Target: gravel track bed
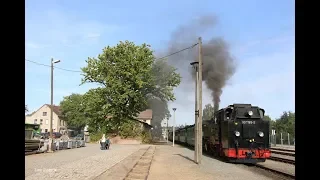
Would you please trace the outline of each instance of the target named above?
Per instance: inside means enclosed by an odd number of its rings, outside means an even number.
[[[271,148],[275,148],[284,149],[295,150],[295,146],[284,145],[280,145],[276,144],[278,145],[274,146],[272,144]]]
[[[142,148],[132,154],[106,171],[96,178],[93,180],[124,180],[124,179],[126,176],[142,156],[148,149],[148,147],[144,148]]]
[[[25,176],[27,180],[45,179],[48,180],[52,179],[57,180],[63,179],[78,180],[93,179],[114,165],[133,153],[144,147],[149,147],[146,145],[123,145],[111,144],[110,150],[102,151],[99,144],[87,144],[87,147],[78,148],[76,149],[64,150],[53,153],[49,153],[26,156],[25,159],[25,169],[26,173]]]
[[[224,180],[256,180],[270,180],[275,178],[270,177],[266,174],[262,174],[261,172],[252,170],[252,168],[249,168],[243,165],[239,165],[228,163],[223,162],[219,160],[210,157],[204,156],[202,158],[202,164],[198,165],[193,162],[194,155],[194,151],[188,149],[178,145],[174,147],[167,145],[157,146],[154,157],[149,174],[148,180],[166,180],[170,179],[175,180],[211,180],[215,179]]]
[[[291,152],[282,150],[271,150],[271,155],[276,154],[284,155],[289,156],[295,156],[295,152]]]
[[[270,160],[266,160],[266,162],[262,163],[257,163],[260,165],[268,168],[277,170],[283,172],[287,173],[288,174],[295,175],[295,165],[290,164],[276,161]]]
[[[286,159],[295,160],[295,157],[293,156],[283,155],[279,154],[271,153],[271,156],[274,157],[282,158]]]

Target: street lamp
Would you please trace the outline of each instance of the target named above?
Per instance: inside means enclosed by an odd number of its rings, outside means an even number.
[[[166,134],[167,144],[168,142],[168,137],[169,133],[168,124],[169,117],[167,117],[167,123]]]
[[[53,147],[52,149],[53,141],[53,126],[52,128],[53,124],[53,71],[54,67],[53,65],[58,63],[61,61],[59,60],[54,61],[52,57],[51,62],[51,106],[50,110],[51,108],[50,121],[50,133],[49,144],[49,148],[48,152],[53,152]]]
[[[199,73],[198,69],[199,65],[199,62],[197,61],[195,62],[190,63],[190,65],[192,65],[195,70],[195,126],[194,130],[195,144],[194,159],[197,164],[198,162],[199,156],[199,148],[198,144],[199,138],[198,132],[199,128],[198,123],[199,114],[198,103],[198,89]]]
[[[173,146],[174,148],[175,134],[175,112],[177,108],[172,108],[174,112],[173,125]]]

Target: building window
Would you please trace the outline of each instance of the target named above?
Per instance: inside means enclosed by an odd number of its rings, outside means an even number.
[[[48,125],[49,123],[48,119],[47,118],[45,124]]]
[[[43,112],[43,116],[47,116],[47,112]]]
[[[49,132],[48,131],[48,129],[45,129],[45,133]]]
[[[43,123],[43,119],[40,119],[40,125],[44,124]]]
[[[34,119],[34,124],[37,124],[37,119]]]

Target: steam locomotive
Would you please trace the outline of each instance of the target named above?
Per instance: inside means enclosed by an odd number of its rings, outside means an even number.
[[[265,110],[256,106],[252,106],[251,104],[234,104],[226,107],[215,112],[213,119],[203,121],[202,133],[203,145],[203,150],[213,155],[222,157],[229,162],[242,163],[250,163],[265,162],[271,155],[269,148],[270,148],[269,139],[269,121],[265,120],[264,119]],[[190,125],[175,131],[175,142],[194,147],[194,125]],[[173,138],[173,134],[171,131],[168,138],[171,142]]]

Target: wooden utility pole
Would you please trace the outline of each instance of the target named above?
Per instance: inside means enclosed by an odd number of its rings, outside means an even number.
[[[52,149],[53,141],[53,126],[52,128],[53,124],[53,69],[54,69],[53,67],[54,61],[52,57],[51,62],[51,100],[50,115],[50,135],[49,144],[49,148],[48,152],[53,152],[53,147]]]
[[[54,66],[52,66],[56,63],[58,63],[61,61],[59,60],[54,61],[53,57],[51,60],[51,105],[50,112],[51,110],[50,117],[50,133],[49,144],[49,148],[48,152],[53,152],[53,76]]]
[[[203,115],[202,106],[202,68],[203,64],[202,57],[202,39],[200,36],[198,40],[199,50],[199,72],[198,89],[199,87],[198,92],[199,99],[198,101],[199,117],[198,121],[199,121],[198,135],[199,139],[197,140],[199,140],[198,145],[199,143],[198,149],[199,147],[198,163],[201,164],[202,156],[202,148],[203,150],[202,141],[202,113]]]

